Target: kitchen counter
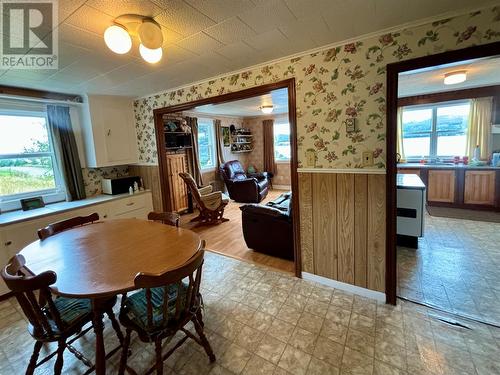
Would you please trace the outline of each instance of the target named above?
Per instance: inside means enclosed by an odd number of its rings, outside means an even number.
[[[49,204],[42,208],[26,211],[19,210],[2,213],[0,215],[0,227],[33,219],[37,219],[45,216],[52,215],[68,211],[112,201],[143,194],[151,191],[149,190],[143,190],[131,195],[127,193],[115,195],[106,195],[104,194],[98,195],[81,200],[68,202],[67,201]]]
[[[437,164],[405,163],[398,163],[396,168],[415,169],[450,169],[473,170],[500,170],[500,167],[495,167],[490,165],[480,166],[469,165],[457,164]]]
[[[396,182],[397,188],[406,189],[423,190],[427,187],[425,185],[419,176],[415,174],[397,174]]]

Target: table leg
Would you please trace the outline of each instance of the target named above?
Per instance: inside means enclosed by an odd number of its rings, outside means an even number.
[[[95,370],[96,375],[105,375],[106,373],[105,363],[106,359],[103,332],[104,328],[103,317],[103,312],[100,305],[98,300],[93,300],[93,325],[95,334],[96,344]]]

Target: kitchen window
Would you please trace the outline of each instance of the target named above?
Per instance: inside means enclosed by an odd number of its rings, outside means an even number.
[[[47,125],[46,112],[12,111],[0,110],[0,209],[7,211],[21,208],[20,199],[41,196],[46,203],[65,200],[65,193],[61,176],[56,165],[53,146]]]
[[[403,135],[402,139],[405,158],[410,161],[425,159],[450,159],[456,156],[464,156],[466,152],[466,146],[468,121],[470,106],[470,101],[461,101],[457,102],[440,103],[431,105],[415,106],[403,107],[402,123]]]
[[[206,119],[198,119],[198,143],[199,157],[200,165],[202,170],[214,169],[216,167],[215,154],[215,138],[214,125],[212,120]]]
[[[290,126],[288,122],[278,123],[280,122],[274,124],[273,128],[274,134],[274,152],[276,161],[289,161],[291,157],[290,136]]]

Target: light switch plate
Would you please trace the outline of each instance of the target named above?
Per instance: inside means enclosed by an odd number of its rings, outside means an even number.
[[[373,152],[369,151],[366,151],[362,153],[363,162],[363,166],[373,166]]]
[[[310,167],[315,167],[316,157],[315,151],[312,149],[308,149],[306,152],[307,166]]]

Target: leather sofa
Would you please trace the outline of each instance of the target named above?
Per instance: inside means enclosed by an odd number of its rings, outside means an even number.
[[[269,180],[269,176],[266,172],[247,175],[241,163],[237,160],[233,160],[222,164],[220,168],[220,173],[224,181],[230,197],[237,202],[246,203],[258,203],[266,197],[268,193],[270,183]]]
[[[242,227],[245,241],[248,247],[255,251],[285,259],[294,260],[293,231],[291,193],[289,192],[281,195],[275,200],[264,205],[258,204],[249,204],[241,206],[242,216]]]

